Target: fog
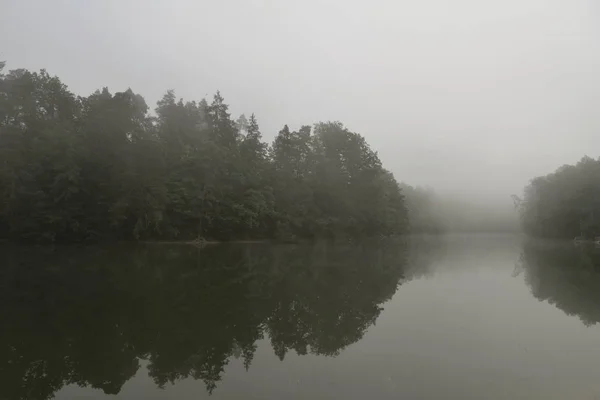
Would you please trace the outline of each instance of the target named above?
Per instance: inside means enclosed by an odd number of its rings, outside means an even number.
[[[598,24],[600,8],[591,0],[508,0],[491,2],[478,0],[364,1],[280,1],[115,0],[102,2],[21,0],[0,2],[0,60],[7,60],[7,68],[45,69],[61,77],[73,92],[85,95],[105,85],[114,90],[130,88],[144,96],[151,108],[167,89],[175,89],[178,97],[197,100],[220,90],[234,115],[256,113],[267,141],[286,123],[293,129],[322,120],[338,120],[366,138],[398,180],[434,188],[439,192],[481,203],[510,204],[510,194],[519,193],[532,177],[550,172],[564,163],[574,163],[585,154],[596,157],[600,143],[598,109],[600,102],[600,56]]]

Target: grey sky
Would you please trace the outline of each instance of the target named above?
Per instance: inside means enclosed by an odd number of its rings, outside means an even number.
[[[332,0],[160,0],[62,1],[0,0],[0,60],[6,60],[9,68],[45,69],[61,78],[75,93],[85,95],[105,85],[115,92],[130,87],[145,97],[150,106],[170,87],[185,99],[199,99],[220,89],[235,115],[256,113],[265,137],[270,140],[286,122],[292,128],[322,120],[338,120],[365,136],[397,179],[446,191],[457,189],[477,198],[508,200],[511,193],[519,192],[530,177],[552,171],[561,164],[576,162],[582,155],[600,156],[600,30],[600,7],[592,0]]]

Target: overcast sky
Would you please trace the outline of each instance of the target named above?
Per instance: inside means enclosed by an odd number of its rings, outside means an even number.
[[[534,176],[550,172],[564,163],[573,163],[585,154],[598,158],[600,150],[600,4],[592,0],[323,0],[109,0],[100,1],[68,0],[0,0],[0,60],[7,60],[7,68],[45,69],[61,78],[76,94],[86,95],[105,85],[115,92],[130,87],[145,97],[151,108],[167,89],[174,89],[179,97],[198,100],[220,89],[234,115],[256,113],[264,135],[269,141],[285,123],[293,128],[323,120],[341,120],[349,129],[363,134],[398,180],[419,185],[429,185],[441,191],[455,190],[474,198],[507,200]]]

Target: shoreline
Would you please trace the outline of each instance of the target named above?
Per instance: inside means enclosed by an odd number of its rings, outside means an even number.
[[[171,245],[175,244],[198,245],[213,245],[230,243],[231,244],[251,244],[268,243],[273,241],[267,240],[245,240],[223,241],[219,241],[211,240],[207,241],[187,240],[164,240],[166,241],[158,240],[147,240],[143,241],[137,241],[137,243],[146,244],[162,244]]]

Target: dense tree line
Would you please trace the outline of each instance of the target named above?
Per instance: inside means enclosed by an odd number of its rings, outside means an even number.
[[[77,97],[57,78],[44,71],[13,70],[3,75],[0,64],[0,237],[29,240],[62,241],[110,238],[205,238],[209,239],[347,237],[397,234],[407,230],[407,213],[402,193],[392,174],[384,169],[378,157],[362,137],[336,122],[319,123],[292,131],[285,125],[270,146],[263,142],[256,116],[233,119],[222,96],[218,92],[211,102],[178,100],[172,90],[166,93],[152,114],[142,97],[130,90],[114,93],[105,88],[85,97]]]
[[[142,366],[141,360],[147,360],[147,373],[158,387],[164,387],[179,380],[188,378],[202,381],[210,393],[217,388],[229,363],[238,362],[250,369],[260,339],[267,339],[264,350],[283,360],[291,354],[304,355],[336,356],[346,347],[358,341],[379,316],[382,303],[390,299],[404,279],[411,279],[404,269],[407,258],[405,242],[373,240],[356,245],[306,245],[272,246],[263,244],[210,246],[200,249],[193,246],[170,245],[104,246],[66,246],[55,249],[41,248],[34,252],[28,247],[1,248],[3,267],[0,271],[0,317],[7,322],[0,331],[0,399],[50,400],[65,385],[78,385],[100,389],[107,394],[117,394]]]
[[[542,237],[569,238],[580,236],[592,238],[600,235],[600,159],[596,160],[585,156],[575,165],[565,165],[557,169],[554,173],[534,178],[526,188],[522,199],[515,196],[515,202],[520,212],[524,230],[529,234]]]

